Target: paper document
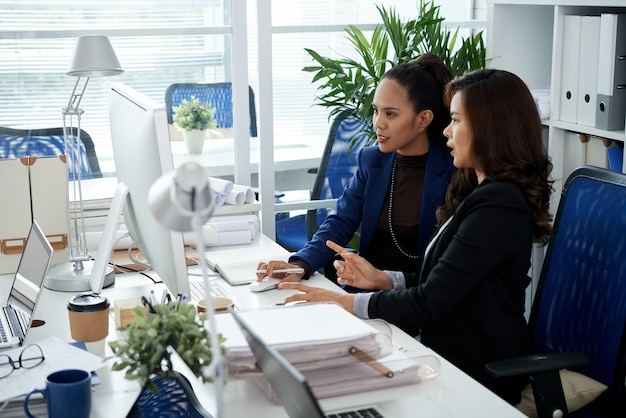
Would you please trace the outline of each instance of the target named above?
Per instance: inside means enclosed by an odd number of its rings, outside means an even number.
[[[47,376],[54,372],[65,369],[81,369],[91,372],[107,365],[103,359],[82,349],[73,346],[56,337],[52,337],[36,342],[42,349],[45,359],[40,365],[30,369],[19,368],[15,370],[7,377],[0,380],[0,402],[19,396],[24,395],[34,389],[45,388],[45,381]],[[0,354],[7,355],[17,362],[20,353],[24,347],[20,347],[12,350],[1,351]]]

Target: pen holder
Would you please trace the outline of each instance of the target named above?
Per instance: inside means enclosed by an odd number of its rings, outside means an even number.
[[[132,309],[143,304],[140,298],[132,298],[130,299],[116,300],[114,303],[114,316],[117,327],[122,327],[127,325],[133,322],[135,318]]]

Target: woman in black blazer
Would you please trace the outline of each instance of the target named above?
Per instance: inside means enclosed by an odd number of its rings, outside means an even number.
[[[493,379],[486,374],[484,366],[488,362],[530,353],[531,347],[524,312],[525,290],[531,280],[528,276],[533,239],[537,237],[546,243],[551,230],[551,216],[548,211],[552,182],[548,179],[552,166],[543,147],[540,119],[533,98],[522,80],[507,71],[488,69],[475,71],[449,83],[445,92],[450,104],[452,122],[444,131],[458,171],[449,187],[445,203],[438,212],[439,227],[427,247],[417,287],[407,288],[411,275],[398,272],[378,270],[357,254],[347,254],[332,241],[327,244],[343,256],[345,262],[336,262],[340,283],[367,289],[383,289],[377,292],[347,295],[294,283],[281,283],[280,288],[294,288],[303,292],[285,300],[338,301],[348,310],[363,318],[383,318],[413,335],[421,335],[421,341],[512,404],[519,403],[521,390],[527,382],[525,378]]]

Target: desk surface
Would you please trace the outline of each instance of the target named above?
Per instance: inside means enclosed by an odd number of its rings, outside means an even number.
[[[392,336],[395,343],[407,350],[420,355],[435,355],[442,363],[441,375],[432,380],[406,386],[320,400],[323,407],[333,409],[360,403],[371,403],[400,397],[409,394],[422,394],[441,406],[453,417],[466,418],[491,416],[504,417],[524,417],[521,413],[422,344],[393,326]],[[139,393],[139,388],[136,382],[125,380],[122,372],[110,371],[111,359],[97,371],[102,383],[94,389],[91,417],[124,417]],[[257,416],[262,417],[287,417],[282,407],[272,403],[253,381],[246,380],[228,382],[225,393],[225,412],[227,417]],[[66,305],[72,293],[57,292],[44,288],[40,301],[34,316],[46,320],[46,324],[31,330],[27,343],[54,336],[66,341],[71,341]],[[245,308],[270,307],[283,300],[292,290],[273,290],[261,293],[250,292],[247,286],[232,287],[220,278],[221,284],[240,305]],[[117,275],[115,285],[102,291],[112,300],[136,297],[163,285],[154,285],[151,280],[139,274]],[[207,256],[216,260],[250,255],[251,251],[261,252],[278,245],[266,237],[262,236],[249,246],[236,246],[207,252]],[[336,288],[332,283],[317,273],[309,279],[309,284],[318,286]],[[0,295],[6,295],[10,287],[10,278],[3,274],[0,278]],[[111,314],[109,340],[120,338]],[[202,397],[210,401],[213,392],[210,384],[206,384]],[[105,356],[111,354],[107,344]]]

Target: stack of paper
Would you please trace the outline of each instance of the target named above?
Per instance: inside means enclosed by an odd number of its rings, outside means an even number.
[[[223,216],[211,218],[208,223],[203,226],[203,239],[205,246],[213,246],[234,245],[247,244],[254,240],[259,229],[259,218],[255,215],[239,215],[235,216]],[[185,244],[195,246],[197,242],[196,231],[191,232],[184,232],[183,236]]]
[[[312,303],[277,309],[252,310],[240,312],[242,317],[261,339],[278,350],[281,354],[305,375],[316,396],[321,397],[417,382],[420,364],[394,348],[392,343],[387,336],[334,303]],[[237,378],[260,377],[261,373],[256,366],[256,361],[243,335],[231,315],[216,315],[216,324],[219,333],[226,337],[225,347],[231,376]]]
[[[299,370],[305,377],[316,397],[323,398],[410,384],[420,381],[425,375],[431,378],[439,372],[431,370],[423,371],[433,360],[422,357],[411,357],[395,348],[391,354],[382,358],[368,362],[349,363],[339,366],[306,370]],[[265,376],[256,377],[256,382],[272,400],[279,401]]]

